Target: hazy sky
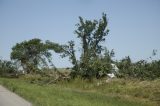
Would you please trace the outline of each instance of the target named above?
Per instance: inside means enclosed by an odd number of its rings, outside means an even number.
[[[157,59],[160,59],[160,0],[0,0],[0,56],[4,59],[10,59],[10,54],[12,46],[19,42],[20,42],[34,38],[39,38],[43,40],[50,40],[59,43],[63,44],[70,40],[74,40],[77,42],[76,45],[79,46],[79,40],[75,37],[74,31],[76,28],[75,24],[79,22],[78,16],[81,16],[86,19],[100,19],[103,11],[107,14],[109,22],[109,27],[110,31],[104,44],[106,46],[110,49],[108,50],[114,49],[116,54],[115,53],[116,59],[120,59],[124,57],[129,55],[134,61],[141,59],[146,59],[152,55],[152,50],[157,48],[158,52],[158,56],[154,57]],[[60,59],[59,55],[53,54],[53,60],[54,64],[58,67],[65,67],[71,65],[68,59]]]

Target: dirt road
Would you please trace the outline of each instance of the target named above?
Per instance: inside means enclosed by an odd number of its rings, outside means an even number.
[[[15,94],[11,92],[2,86],[0,84],[0,106],[31,106],[31,104],[22,98]]]

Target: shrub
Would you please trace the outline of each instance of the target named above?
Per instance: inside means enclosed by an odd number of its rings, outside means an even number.
[[[117,65],[120,70],[119,73],[118,77],[119,75],[119,77],[132,78],[136,78],[144,80],[145,79],[151,79],[149,80],[160,78],[160,60],[155,60],[150,62],[144,61],[146,60],[141,60],[137,62],[133,63],[132,62],[130,58],[131,57],[127,57],[123,59],[119,62],[117,62]]]
[[[5,76],[12,77],[10,76],[14,77],[16,75],[16,71],[17,69],[13,62],[12,61],[0,60],[0,76],[7,77]]]

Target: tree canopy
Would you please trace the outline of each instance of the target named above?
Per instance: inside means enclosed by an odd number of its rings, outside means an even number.
[[[109,31],[108,26],[108,21],[106,16],[107,15],[103,13],[102,16],[102,18],[98,20],[85,20],[81,17],[79,17],[79,22],[80,23],[76,24],[77,29],[75,31],[76,36],[80,39],[81,43],[81,47],[80,47],[82,51],[81,52],[80,60],[77,60],[75,56],[74,42],[72,41],[66,46],[63,47],[64,53],[65,55],[63,56],[69,56],[69,57],[72,62],[73,63],[75,72],[74,73],[83,77],[91,79],[90,78],[95,76],[100,72],[98,71],[102,71],[104,72],[109,70],[110,68],[110,63],[108,62],[112,62],[107,60],[108,59],[112,59],[110,58],[111,56],[109,51],[108,51],[103,54],[104,52],[103,52],[105,47],[101,43],[105,41],[105,37],[108,35]],[[109,65],[106,65],[107,64]]]
[[[14,46],[13,46],[11,54],[11,59],[17,61],[15,62],[19,62],[23,68],[27,73],[33,72],[39,69],[39,67],[46,66],[47,66],[49,62],[52,65],[51,57],[52,55],[50,50],[54,50],[56,52],[60,52],[60,49],[58,49],[59,45],[55,43],[50,43],[52,42],[47,41],[44,43],[39,39],[35,38],[33,39],[32,39],[28,41],[24,41],[20,43],[18,43]]]

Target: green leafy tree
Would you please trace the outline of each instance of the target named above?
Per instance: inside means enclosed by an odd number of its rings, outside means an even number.
[[[11,59],[17,62],[21,63],[21,65],[23,68],[27,73],[34,72],[37,70],[39,70],[39,66],[40,67],[48,66],[48,63],[51,63],[52,64],[51,58],[52,54],[51,54],[50,50],[55,50],[57,53],[59,50],[59,45],[55,43],[50,43],[52,42],[46,41],[44,44],[40,39],[34,38],[36,39],[32,39],[28,41],[24,41],[20,43],[17,43],[12,49],[11,55]]]
[[[0,60],[0,76],[7,76],[7,74],[12,74],[10,73],[15,74],[17,70],[17,69],[13,62],[11,61],[4,60]]]
[[[132,68],[133,65],[132,62],[129,56],[127,56],[121,60],[119,61],[121,62],[117,62],[117,65],[120,70],[120,75],[118,76],[122,77],[126,77],[131,76],[133,75],[132,71],[133,73]]]
[[[61,56],[62,58],[67,57],[69,57],[69,59],[73,65],[73,68],[71,69],[75,70],[71,72],[71,75],[73,78],[76,77],[76,76],[78,72],[80,67],[79,66],[78,60],[76,59],[76,55],[75,54],[76,50],[73,48],[75,48],[75,44],[74,41],[69,41],[68,44],[64,45],[61,46],[63,51]]]
[[[105,37],[106,37],[109,31],[107,27],[108,23],[106,16],[107,15],[103,13],[102,15],[102,19],[98,20],[100,21],[95,20],[91,21],[92,20],[83,20],[83,18],[81,17],[79,17],[80,21],[81,22],[77,24],[77,30],[75,30],[75,34],[76,33],[78,38],[80,38],[82,46],[82,51],[80,63],[81,71],[80,69],[81,74],[85,77],[90,78],[96,75],[98,70],[96,70],[93,68],[92,68],[94,64],[96,65],[94,61],[97,60],[98,63],[96,64],[102,64],[98,61],[102,59],[99,59],[99,58],[104,48],[102,48],[104,47],[100,44],[105,41]]]
[[[78,38],[80,38],[82,46],[82,53],[81,57],[84,64],[85,63],[87,65],[89,61],[89,60],[91,57],[95,57],[100,54],[101,54],[101,53],[103,49],[101,44],[100,43],[104,41],[105,41],[105,35],[106,37],[109,31],[107,27],[108,22],[107,21],[106,14],[102,14],[102,19],[98,20],[100,21],[95,20],[91,21],[92,20],[86,20],[84,21],[82,17],[79,17],[80,21],[81,22],[77,24],[77,30],[75,30],[75,34],[76,33]]]
[[[74,41],[70,41],[69,40],[68,45],[64,45],[62,46],[63,50],[63,54],[61,56],[63,57],[61,58],[69,56],[69,59],[74,66],[73,70],[74,68],[74,70],[78,70],[78,66],[77,59],[76,60],[74,45],[75,47]]]
[[[109,31],[107,26],[108,24],[108,23],[106,15],[103,12],[102,17],[99,21],[95,20],[91,21],[92,20],[85,20],[81,17],[79,17],[80,22],[77,25],[76,23],[77,28],[75,31],[76,36],[80,39],[81,43],[81,48],[80,48],[82,51],[80,58],[80,60],[78,61],[75,56],[74,42],[73,41],[69,42],[69,44],[65,46],[63,46],[64,53],[63,56],[69,56],[69,57],[72,62],[74,66],[75,74],[78,75],[79,75],[85,78],[91,79],[91,78],[96,76],[99,72],[100,71],[105,71],[106,69],[109,70],[108,65],[107,65],[102,62],[111,62],[107,60],[107,56],[108,56],[108,59],[111,59],[109,53],[108,55],[104,56],[106,54],[102,54],[104,50],[104,48],[102,44],[105,40],[105,38],[108,34]]]

